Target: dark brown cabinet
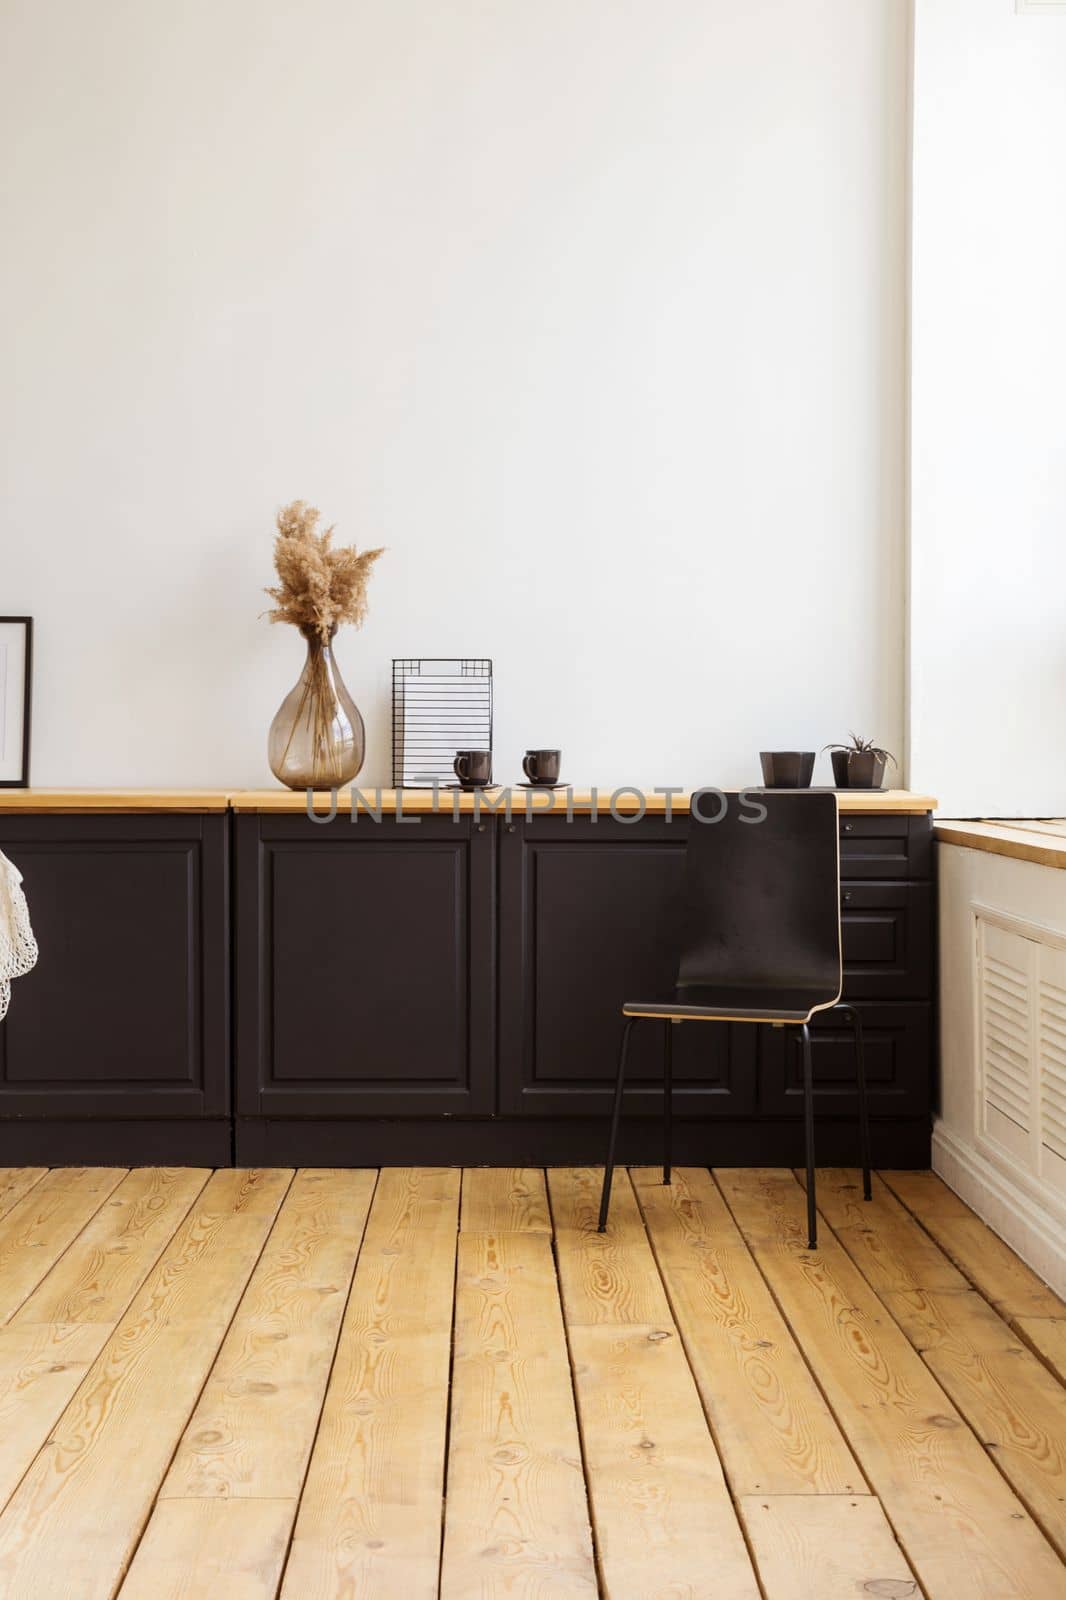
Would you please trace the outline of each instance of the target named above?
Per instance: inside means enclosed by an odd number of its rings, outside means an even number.
[[[0,1030],[0,1163],[168,1160],[224,1164],[230,1161],[228,816],[158,814],[121,816],[7,816],[0,818],[0,846],[22,872],[40,954],[36,968],[16,982],[12,1007]]]
[[[269,1129],[253,1124],[345,1118],[486,1115],[494,1109],[494,824],[430,815],[416,821],[342,815],[326,825],[301,816],[237,817],[237,1112],[248,1149]]]
[[[621,1028],[620,1003],[670,988],[689,819],[431,814],[310,820],[303,812],[155,812],[141,814],[0,816],[0,846],[23,872],[42,959],[16,986],[12,1009],[0,1032],[0,1162],[228,1163],[585,1162],[600,1160]],[[928,1161],[933,1060],[933,877],[929,816],[850,813],[841,818],[841,898],[846,996],[860,1009],[866,1033],[876,1160],[906,1166]],[[785,1030],[696,1023],[674,1030],[678,1159],[730,1164],[795,1162],[801,1158],[799,1058]],[[812,1029],[821,1161],[854,1160],[854,1055],[848,1026],[828,1017]],[[635,1030],[622,1159],[655,1161],[660,1149],[662,1023]]]

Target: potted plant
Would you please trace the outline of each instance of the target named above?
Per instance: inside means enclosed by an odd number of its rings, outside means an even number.
[[[831,754],[835,786],[842,789],[877,789],[882,787],[886,762],[897,765],[895,757],[889,752],[870,741],[851,733],[849,744],[834,744],[825,747]]]
[[[271,726],[268,751],[271,769],[279,780],[293,788],[333,788],[353,780],[363,765],[365,742],[364,722],[342,679],[332,655],[332,641],[340,624],[361,625],[366,613],[368,576],[382,551],[332,547],[333,526],[318,532],[319,510],[297,500],[277,513],[274,559],[278,583],[265,591],[275,604],[269,620],[297,626],[307,645],[307,657],[300,679],[281,706]]]
[[[768,788],[806,788],[810,786],[816,758],[815,752],[783,751],[759,752],[764,786]]]

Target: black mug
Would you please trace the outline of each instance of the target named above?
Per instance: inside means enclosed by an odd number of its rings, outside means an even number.
[[[490,786],[492,781],[492,752],[487,750],[467,750],[457,752],[453,765],[461,786],[465,789],[472,789]]]
[[[523,770],[529,783],[534,786],[554,786],[559,780],[561,753],[558,749],[527,750],[522,762]]]

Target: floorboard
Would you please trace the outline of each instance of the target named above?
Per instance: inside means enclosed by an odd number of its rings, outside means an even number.
[[[596,1596],[597,1584],[573,1394],[551,1242],[544,1233],[461,1234],[458,1253],[447,1504],[440,1593],[443,1600],[514,1595],[572,1597]]]
[[[659,1168],[636,1169],[632,1174],[661,1272],[734,1495],[863,1494],[868,1487],[849,1447],[707,1168],[676,1169],[672,1185],[662,1186]]]
[[[548,1180],[557,1224],[556,1252],[563,1288],[574,1382],[602,1588],[610,1597],[638,1593],[758,1600],[758,1588],[693,1375],[667,1299],[629,1174],[619,1170],[607,1233],[597,1233],[600,1171],[581,1168],[553,1170]],[[633,1323],[634,1308],[650,1302],[658,1315],[650,1324]]]
[[[257,1498],[217,1499],[170,1499],[157,1505],[120,1593],[122,1600],[273,1600],[283,1567],[296,1507],[296,1501]]]
[[[676,1330],[628,1325],[613,1327],[597,1324],[571,1327],[570,1340],[585,1467],[604,1595],[620,1600],[629,1595],[685,1596],[685,1600],[759,1600],[759,1591],[701,1403]]]
[[[743,1496],[740,1509],[767,1600],[853,1600],[861,1596],[903,1600],[920,1595],[918,1583],[876,1498],[839,1495],[767,1496]]]
[[[1021,1318],[1066,1318],[1066,1305],[1023,1261],[932,1172],[891,1172],[884,1175],[886,1183],[976,1289],[1009,1320]]]
[[[0,1333],[0,1507],[5,1505],[55,1423],[79,1387],[119,1320],[211,1175],[206,1169],[143,1168],[129,1173],[82,1231],[76,1249],[68,1249]]]
[[[828,1170],[817,1178],[819,1208],[846,1249],[1037,1521],[1061,1555],[1066,1557],[1066,1406],[1060,1384],[983,1297],[972,1289],[882,1182],[875,1180],[872,1202],[863,1203],[859,1173]]]
[[[111,1191],[76,1239],[76,1249],[67,1249],[10,1321],[12,1327],[33,1323],[84,1324],[112,1324],[120,1317],[212,1176],[208,1168],[135,1168]]]
[[[1066,1307],[935,1175],[880,1173],[867,1205],[855,1171],[819,1172],[819,1250],[807,1250],[801,1173],[684,1168],[664,1187],[659,1168],[618,1169],[607,1233],[597,1233],[600,1168],[414,1168],[233,1171],[27,1167],[0,1170],[0,1596],[21,1600],[713,1600],[1064,1600],[1066,1577]]]
[[[91,1368],[0,1517],[0,1591],[6,1600],[63,1600],[109,1600],[119,1586],[173,1452],[291,1179],[288,1171],[250,1172],[229,1170],[212,1178]]]
[[[461,1232],[552,1232],[544,1170],[540,1168],[466,1168],[462,1178]]]
[[[124,1178],[125,1168],[56,1168],[27,1190],[0,1221],[0,1325],[8,1322]]]
[[[0,1171],[0,1219],[38,1183],[47,1175],[49,1169],[43,1167],[6,1168]]]
[[[297,1502],[301,1492],[376,1179],[376,1172],[307,1169],[296,1174],[161,1488],[160,1499],[253,1497]]]
[[[1023,1340],[1040,1358],[1062,1385],[1066,1385],[1066,1317],[1044,1318],[1017,1317],[1013,1319],[1013,1326]]]
[[[956,1600],[961,1593],[978,1600],[1050,1600],[1062,1588],[1063,1564],[922,1360],[829,1229],[821,1229],[817,1252],[806,1249],[806,1195],[791,1173],[729,1168],[715,1173],[742,1232],[754,1243],[762,1269],[835,1414],[846,1417],[849,1441],[930,1600]]]
[[[282,1592],[285,1600],[326,1600],[343,1595],[372,1600],[435,1600],[438,1588],[460,1175],[449,1169],[384,1169],[378,1180],[296,1525]]]
[[[615,1174],[608,1225],[603,1235],[596,1231],[602,1175],[597,1168],[550,1169],[549,1186],[562,1293],[567,1324],[644,1325],[651,1324],[670,1325],[671,1313],[665,1289],[653,1262],[641,1213],[628,1173],[620,1168]]]

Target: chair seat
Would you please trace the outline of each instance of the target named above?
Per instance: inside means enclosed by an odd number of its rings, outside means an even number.
[[[624,1002],[622,1009],[625,1016],[673,1018],[680,1020],[710,1020],[795,1023],[807,1022],[815,1011],[832,1007],[839,999],[839,995],[805,989],[775,989],[765,990],[730,987],[709,987],[690,985],[676,988],[658,1000]]]

